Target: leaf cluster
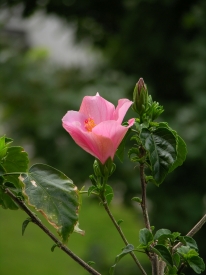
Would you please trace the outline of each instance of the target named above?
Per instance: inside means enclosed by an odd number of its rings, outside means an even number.
[[[186,265],[193,269],[198,275],[205,270],[205,265],[203,259],[199,256],[198,251],[198,247],[196,241],[191,237],[187,236],[183,236],[178,232],[172,232],[167,229],[163,229],[157,230],[154,234],[146,228],[142,228],[139,233],[139,241],[140,243],[137,249],[143,250],[146,254],[150,255],[155,254],[159,256],[157,257],[166,263],[165,274],[168,275],[176,275],[180,273],[178,273],[182,268],[182,266]],[[176,251],[173,247],[178,244],[182,245]]]

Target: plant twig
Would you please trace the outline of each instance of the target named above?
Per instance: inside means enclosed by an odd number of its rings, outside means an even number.
[[[186,236],[193,237],[202,227],[206,222],[206,214],[205,214],[192,229],[188,232]],[[180,242],[176,244],[173,248],[173,252],[179,247],[183,244]]]
[[[106,211],[113,223],[120,235],[126,246],[127,245],[129,244],[121,228],[117,222],[116,221],[110,210],[106,200],[104,196],[102,194],[101,198],[103,205]],[[130,254],[141,271],[143,275],[147,275],[146,271],[144,269],[137,258],[136,257],[134,253],[135,252],[130,252]]]
[[[13,194],[10,190],[11,189],[6,188],[5,191],[20,207],[22,209],[29,215],[32,220],[33,224],[34,223],[44,231],[56,244],[56,245],[68,255],[75,261],[90,273],[90,274],[95,275],[102,275],[94,269],[81,259],[65,246],[62,242],[58,240],[52,232],[50,232],[48,228],[42,224],[42,223],[32,211],[26,206],[24,202]]]
[[[146,228],[151,232],[152,232],[150,224],[149,217],[147,209],[147,205],[146,198],[147,200],[146,191],[147,184],[145,180],[144,168],[145,168],[143,163],[140,163],[140,177],[142,193],[142,197],[141,206],[144,220]],[[158,275],[159,273],[159,263],[157,255],[156,255],[152,253],[148,253],[148,256],[151,262],[152,268],[152,275]],[[144,152],[143,153],[144,155]]]

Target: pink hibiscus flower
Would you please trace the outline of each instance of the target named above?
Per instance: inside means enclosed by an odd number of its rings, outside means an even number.
[[[133,102],[127,99],[120,99],[116,108],[113,104],[103,98],[97,93],[96,96],[84,96],[79,112],[75,111],[68,111],[62,120],[64,128],[71,136],[77,144],[87,152],[94,156],[95,158],[99,159],[103,165],[109,157],[113,160],[116,151],[118,147],[125,135],[128,130],[134,123],[134,119],[130,119],[128,122],[128,126],[122,126],[121,124],[126,113],[129,108]]]

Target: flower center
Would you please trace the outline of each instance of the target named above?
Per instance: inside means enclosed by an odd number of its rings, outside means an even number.
[[[91,118],[87,118],[89,119],[86,119],[84,123],[85,123],[85,129],[89,132],[93,131],[92,130],[96,125],[93,119]]]

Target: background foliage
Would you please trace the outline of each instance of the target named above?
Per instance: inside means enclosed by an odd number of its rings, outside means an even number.
[[[204,0],[175,1],[171,0],[122,0],[104,1],[86,0],[82,1],[68,0],[60,1],[56,0],[46,1],[7,0],[2,2],[2,7],[8,7],[20,3],[24,6],[22,16],[28,16],[38,10],[43,10],[47,13],[53,13],[75,26],[77,41],[88,41],[101,51],[104,57],[104,65],[100,64],[94,70],[86,71],[79,68],[59,68],[49,62],[45,53],[37,50],[20,51],[9,40],[1,40],[0,44],[0,117],[1,121],[0,132],[15,139],[16,144],[24,147],[35,162],[40,160],[61,170],[70,176],[77,185],[81,186],[85,184],[92,171],[93,158],[77,147],[66,132],[61,128],[61,119],[68,109],[77,110],[84,95],[93,95],[97,92],[115,104],[119,98],[124,97],[132,98],[133,88],[139,77],[143,77],[149,88],[154,100],[158,100],[165,109],[162,118],[184,138],[188,147],[188,156],[184,165],[168,176],[165,183],[158,189],[151,184],[148,190],[152,223],[157,228],[169,228],[173,231],[181,231],[184,235],[202,215],[205,210],[206,187],[204,173],[206,162],[206,119],[206,4]],[[126,161],[123,165],[116,159],[117,170],[112,179],[117,198],[132,208],[130,200],[133,195],[139,192],[138,177],[138,169],[133,169],[133,164],[125,157]],[[206,253],[203,242],[198,242],[201,256],[206,260]],[[204,237],[204,229],[196,235],[197,242]],[[132,110],[128,116],[133,115]]]

